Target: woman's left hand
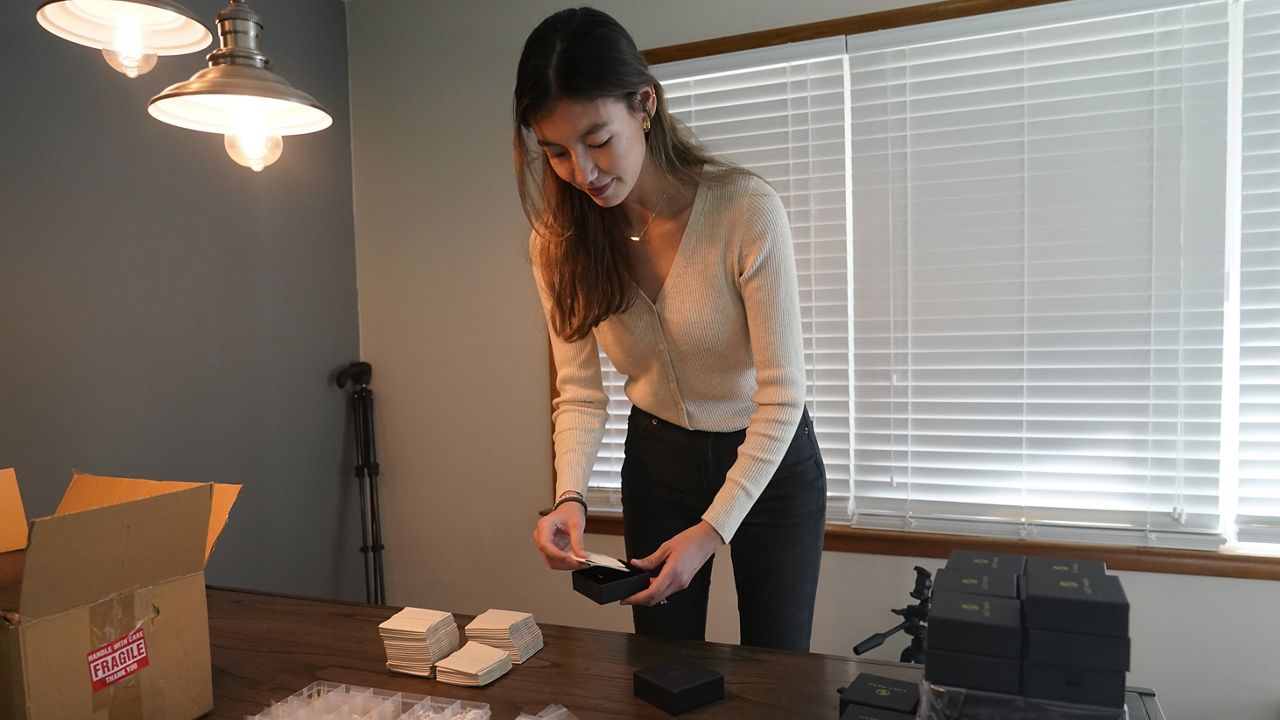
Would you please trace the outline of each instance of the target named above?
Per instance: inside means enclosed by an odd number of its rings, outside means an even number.
[[[667,597],[688,587],[692,579],[716,550],[724,543],[719,533],[704,519],[696,525],[681,532],[663,544],[652,554],[645,558],[631,560],[631,564],[639,569],[650,570],[662,565],[662,569],[658,576],[651,579],[649,588],[621,601],[623,605],[637,605],[652,606],[665,601]]]

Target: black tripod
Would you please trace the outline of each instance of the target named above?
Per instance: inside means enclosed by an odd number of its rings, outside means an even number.
[[[901,653],[899,662],[924,664],[926,655],[927,619],[931,604],[932,577],[930,573],[922,567],[915,566],[916,578],[914,588],[909,594],[918,603],[903,608],[891,609],[892,613],[904,618],[903,622],[886,631],[872,635],[854,647],[853,651],[855,655],[860,655],[879,646],[888,638],[900,630],[912,637],[911,643]]]
[[[349,380],[355,387],[352,396],[356,452],[355,473],[359,488],[361,507],[362,543],[360,550],[364,557],[366,603],[385,604],[385,590],[381,551],[385,548],[382,544],[377,485],[379,466],[377,461],[373,419],[373,392],[369,387],[372,371],[371,364],[364,362],[354,362],[337,373],[336,383],[339,388],[345,388]]]

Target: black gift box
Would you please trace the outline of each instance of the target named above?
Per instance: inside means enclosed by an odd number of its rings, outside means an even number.
[[[1027,697],[1115,708],[1123,708],[1125,701],[1125,672],[1097,670],[1033,663],[1025,663],[1023,669],[1023,694]]]
[[[1130,668],[1130,640],[1126,637],[1114,637],[1033,629],[1028,629],[1025,659],[1030,662],[1101,670],[1124,671]]]
[[[635,695],[672,715],[677,715],[724,698],[724,682],[721,674],[699,664],[686,660],[673,660],[637,670],[633,674],[633,691]]]
[[[1129,605],[1119,579],[1114,576],[1101,576],[1075,575],[1068,577],[1048,575],[1027,575],[1023,582],[1025,623],[1028,628],[1117,637],[1128,637]],[[932,634],[932,616],[929,629]]]
[[[937,649],[981,655],[1011,658],[1021,658],[1021,608],[1018,600],[967,594],[934,591],[928,620],[927,659]]]
[[[632,568],[625,572],[607,567],[593,566],[572,572],[572,583],[573,589],[600,604],[615,602],[631,596],[648,588],[650,583],[651,573],[644,570]]]
[[[917,683],[898,680],[867,673],[860,673],[849,686],[841,691],[840,708],[842,714],[850,704],[893,711],[900,713],[911,714],[915,712],[919,697],[919,688]]]
[[[1025,559],[1022,555],[999,553],[956,550],[952,550],[945,568],[949,569],[986,571],[991,572],[1004,572],[1016,575],[1023,574]]]
[[[1005,572],[993,572],[945,568],[938,570],[935,574],[933,585],[933,592],[946,592],[974,594],[1014,599],[1018,599],[1018,575]]]
[[[915,715],[897,712],[891,710],[854,704],[847,707],[840,716],[840,720],[915,720]]]
[[[1049,575],[1059,577],[1067,577],[1085,575],[1096,577],[1106,575],[1106,562],[1093,560],[1075,560],[1041,557],[1031,557],[1026,560],[1024,575],[1031,576]]]
[[[1019,694],[1022,664],[1016,659],[978,655],[930,649],[926,653],[925,678],[931,682],[941,685],[1013,694]]]

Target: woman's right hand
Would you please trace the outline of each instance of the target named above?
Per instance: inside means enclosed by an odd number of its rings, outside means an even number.
[[[533,532],[533,538],[538,549],[549,568],[561,570],[575,570],[587,567],[585,563],[577,561],[574,557],[586,558],[586,553],[583,542],[583,535],[586,523],[585,510],[578,502],[565,502],[540,519]]]

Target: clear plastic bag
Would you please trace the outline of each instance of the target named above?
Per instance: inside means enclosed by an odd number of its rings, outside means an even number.
[[[937,685],[922,679],[920,686],[920,696],[917,720],[1041,720],[1129,720],[1130,716],[1125,708],[1110,708],[1022,697],[1013,695]]]
[[[316,682],[282,701],[278,702],[257,715],[245,716],[247,720],[490,720],[491,713],[489,704],[390,691],[386,690],[324,682]]]
[[[563,706],[556,704],[552,704],[543,709],[537,716],[523,713],[516,718],[516,720],[577,720],[576,716]]]

